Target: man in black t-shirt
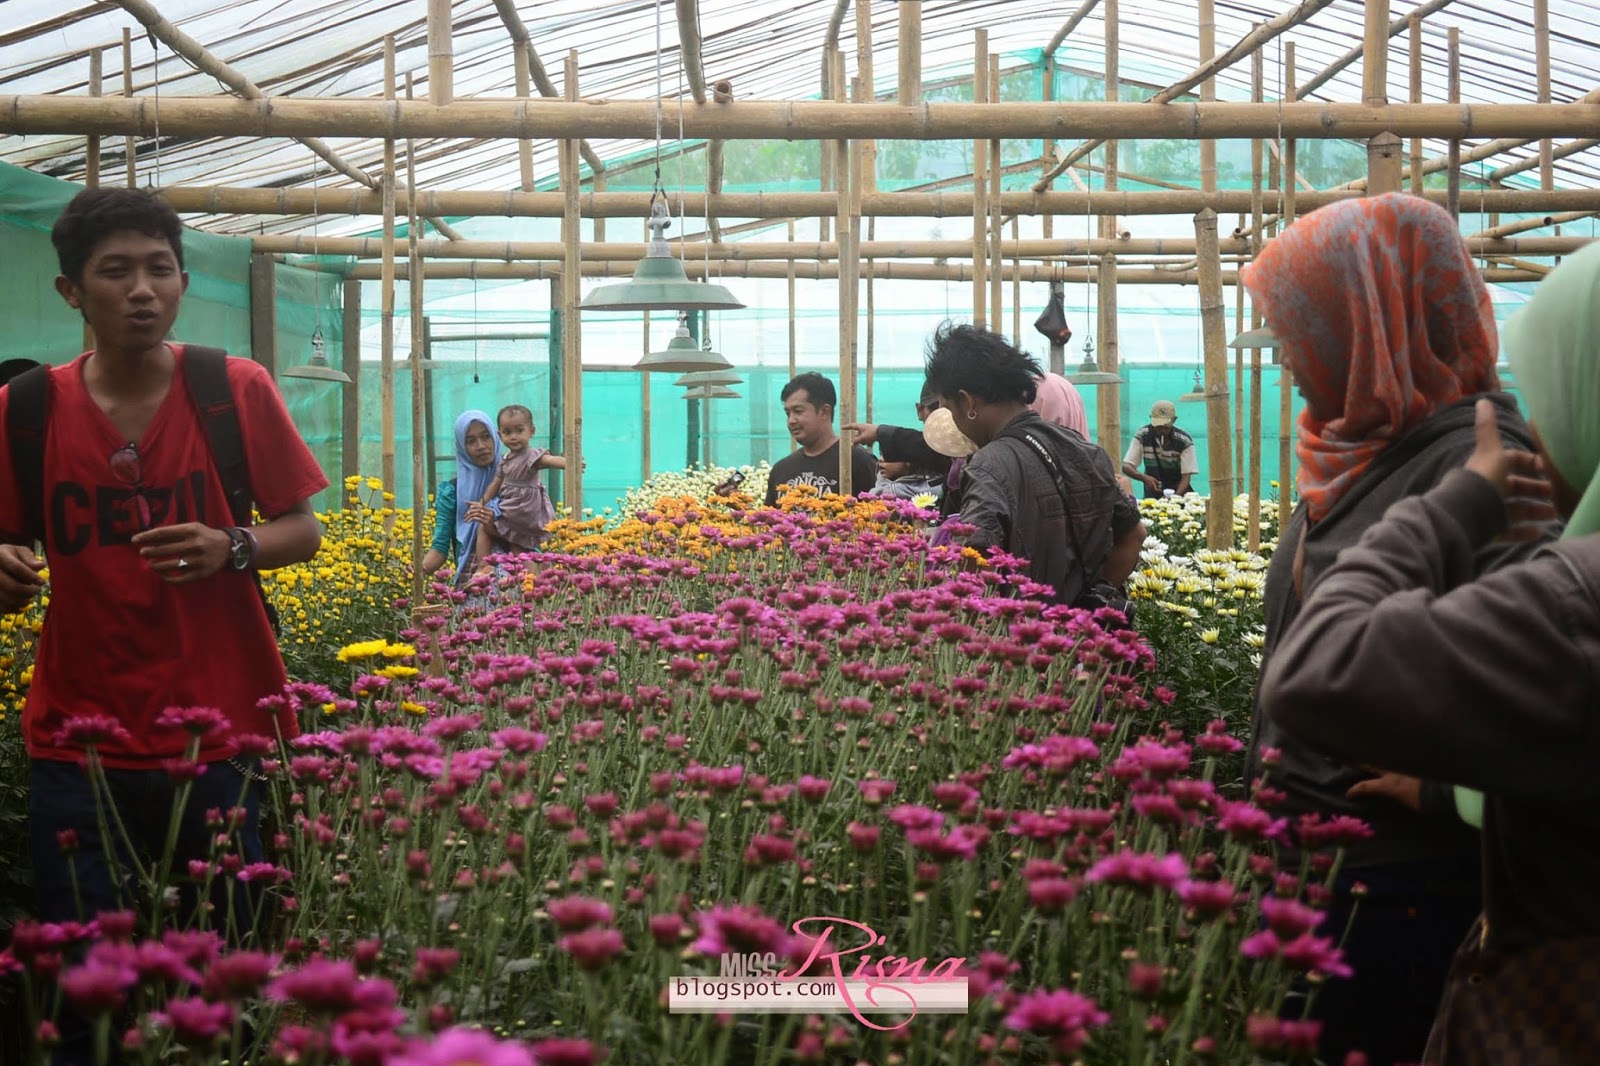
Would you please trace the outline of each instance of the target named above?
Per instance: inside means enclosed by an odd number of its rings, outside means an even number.
[[[811,485],[823,494],[840,492],[840,440],[833,427],[834,412],[837,400],[834,384],[818,373],[805,373],[796,377],[785,386],[781,394],[788,430],[799,448],[771,467],[765,500],[767,506],[775,506],[783,491],[791,485]],[[858,496],[872,490],[877,476],[877,461],[869,450],[859,445],[852,445],[852,492]]]

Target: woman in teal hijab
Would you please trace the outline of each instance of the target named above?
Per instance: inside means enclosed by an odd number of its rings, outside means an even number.
[[[1553,271],[1501,333],[1541,451],[1535,456],[1504,449],[1491,404],[1477,405],[1477,447],[1467,463],[1426,494],[1396,504],[1309,589],[1304,608],[1262,677],[1262,705],[1284,729],[1331,758],[1443,781],[1482,793],[1484,919],[1460,951],[1423,1062],[1435,1065],[1592,1063],[1600,1046],[1600,1005],[1593,992],[1600,973],[1600,626],[1600,244],[1592,244]],[[1468,565],[1473,552],[1496,536],[1513,536],[1558,514],[1569,518],[1563,536],[1524,561],[1475,580]]]
[[[469,410],[459,415],[454,424],[457,476],[440,484],[435,495],[436,520],[432,544],[423,559],[422,568],[425,574],[434,574],[448,561],[455,560],[458,564],[469,555],[475,543],[478,523],[493,521],[493,512],[478,502],[490,483],[500,455],[500,443],[493,429],[493,419],[482,410]]]

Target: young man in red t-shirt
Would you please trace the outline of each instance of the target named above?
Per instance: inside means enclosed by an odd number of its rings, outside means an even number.
[[[51,233],[61,265],[56,290],[92,326],[97,348],[50,372],[43,473],[43,524],[51,594],[22,725],[31,764],[30,831],[41,917],[55,921],[82,918],[131,905],[121,834],[102,840],[92,785],[83,767],[83,745],[65,728],[72,718],[111,715],[124,730],[95,743],[105,782],[135,847],[161,853],[172,806],[189,734],[157,722],[167,708],[210,707],[223,712],[228,724],[202,741],[199,776],[184,810],[176,870],[207,854],[206,811],[244,804],[243,862],[260,861],[259,794],[235,743],[242,735],[296,736],[294,716],[259,710],[258,700],[281,693],[287,678],[273,631],[250,572],[312,559],[320,546],[321,526],[308,501],[329,484],[296,430],[269,374],[252,360],[226,360],[256,507],[265,521],[247,530],[235,528],[221,480],[183,372],[184,345],[166,343],[187,285],[178,215],[151,192],[106,186],[81,192],[67,207]],[[0,464],[0,562],[0,611],[21,611],[41,591],[43,562],[26,543],[36,501],[21,500],[11,462]],[[0,390],[0,426],[5,424],[10,387]]]

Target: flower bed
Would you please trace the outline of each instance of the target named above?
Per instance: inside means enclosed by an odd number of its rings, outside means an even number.
[[[273,901],[269,957],[221,954],[197,940],[133,949],[124,919],[94,931],[26,929],[16,963],[36,993],[46,984],[36,944],[100,937],[68,995],[130,1001],[140,1013],[134,1061],[154,1062],[178,1044],[196,1064],[221,1058],[245,1016],[287,1062],[525,1062],[526,1051],[496,1038],[536,1041],[541,1062],[989,1062],[992,1058],[1235,1062],[1307,1048],[1312,1028],[1271,1020],[1293,975],[1342,973],[1336,949],[1313,928],[1338,845],[1360,826],[1293,825],[1216,792],[1216,767],[1239,748],[1225,727],[1169,728],[1171,694],[1149,682],[1150,647],[1106,618],[996,594],[1019,579],[956,549],[932,549],[907,506],[797,497],[789,513],[746,510],[747,500],[673,501],[602,530],[573,523],[557,534],[567,553],[535,557],[458,595],[454,623],[342,648],[338,690],[301,683],[288,693],[309,732],[269,768],[282,826],[265,869],[241,869],[222,836],[212,860],[182,875],[203,880],[247,874]],[[721,953],[773,953],[795,966],[819,950],[791,925],[823,917],[847,975],[863,957],[966,961],[972,1009],[881,1030],[847,1017],[670,1015],[660,1001],[672,976],[717,974]],[[1305,869],[1277,870],[1270,843],[1297,834],[1312,855]],[[851,922],[885,937],[868,948]],[[190,945],[184,968],[159,966]]]

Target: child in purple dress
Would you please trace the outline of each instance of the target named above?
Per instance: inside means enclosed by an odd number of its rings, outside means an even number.
[[[555,517],[553,505],[539,475],[540,469],[565,469],[566,463],[563,457],[529,446],[534,429],[532,412],[524,405],[508,405],[497,416],[499,435],[506,450],[493,478],[480,502],[486,506],[498,496],[499,514],[492,528],[486,524],[479,528],[477,554],[481,569],[487,569],[486,557],[497,549],[496,540],[514,550],[535,551],[545,539],[547,526]]]

